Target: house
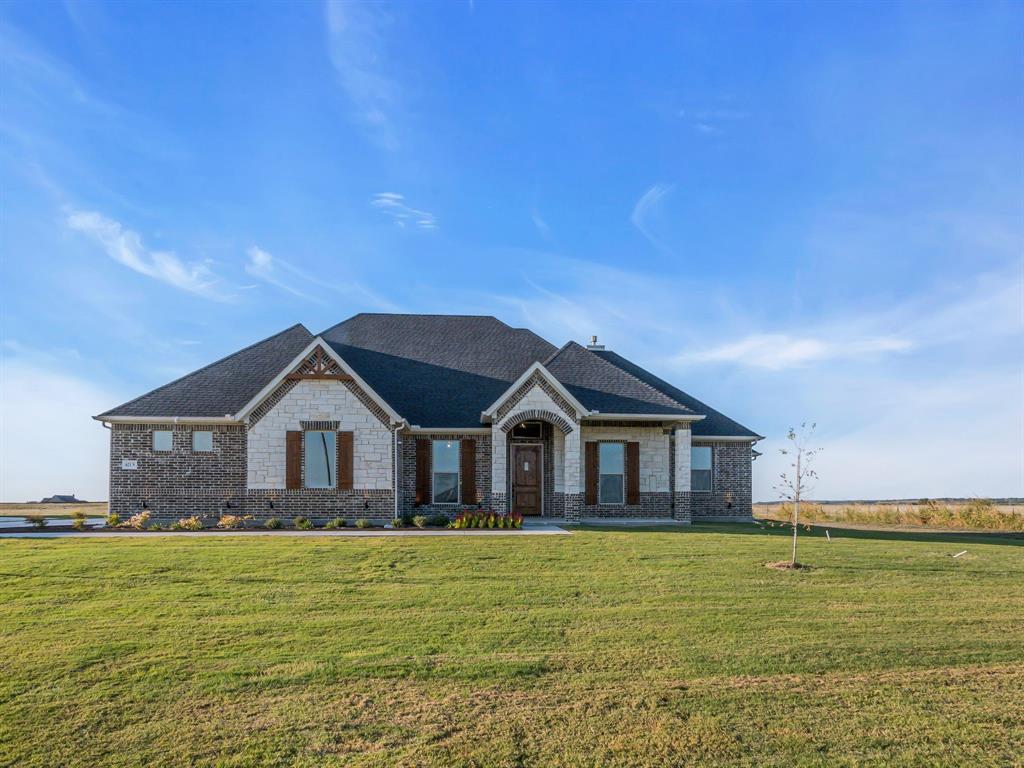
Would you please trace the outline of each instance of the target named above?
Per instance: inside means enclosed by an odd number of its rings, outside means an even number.
[[[77,499],[74,494],[66,495],[68,494],[61,495],[59,494],[44,498],[38,503],[87,503],[83,500]]]
[[[123,517],[147,509],[155,518],[246,513],[258,518],[296,516],[390,518],[399,514],[450,513],[474,506],[554,518],[659,518],[679,520],[751,520],[751,449],[759,435],[605,347],[570,342],[558,348],[529,330],[511,327],[490,316],[359,314],[314,336],[301,323],[95,417],[110,427],[110,511]]]

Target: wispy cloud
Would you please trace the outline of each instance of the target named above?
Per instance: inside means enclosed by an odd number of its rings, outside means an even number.
[[[293,286],[279,275],[281,263],[276,262],[273,256],[268,252],[256,246],[251,246],[247,251],[248,261],[245,267],[246,273],[278,288],[305,300],[321,303],[321,300]],[[285,270],[289,269],[289,265],[284,264]]]
[[[398,193],[388,192],[374,194],[369,203],[375,208],[393,219],[396,224],[403,228],[410,226],[423,230],[436,230],[438,226],[435,216],[429,212],[413,208],[406,204],[404,196]]]
[[[92,211],[71,211],[67,217],[67,225],[72,229],[87,235],[100,244],[111,258],[136,272],[202,297],[218,301],[230,301],[234,297],[220,287],[221,280],[212,272],[208,261],[185,262],[172,252],[147,250],[137,232],[124,228],[119,222]]]
[[[400,147],[393,116],[398,108],[399,88],[395,81],[385,73],[385,60],[383,29],[388,19],[374,5],[357,3],[350,0],[327,0],[325,7],[328,53],[340,84],[351,104],[355,120],[364,126],[371,138],[382,148],[393,151]]]
[[[720,363],[734,363],[766,369],[777,370],[835,359],[856,359],[909,350],[913,346],[909,340],[892,337],[883,337],[849,340],[829,339],[811,336],[793,336],[786,334],[754,334],[739,340],[718,345],[702,350],[686,353],[679,358],[683,362]]]
[[[531,220],[537,230],[544,240],[551,240],[551,231],[549,226],[538,210],[535,207],[531,209]]]
[[[727,124],[747,119],[750,115],[746,111],[737,109],[717,107],[680,108],[677,113],[679,117],[688,123],[696,132],[706,135],[717,134],[723,131]]]
[[[664,183],[659,183],[650,187],[635,203],[631,216],[631,222],[652,245],[661,250],[670,251],[664,243],[658,236],[654,229],[661,217],[663,202],[668,195],[673,191],[675,185]]]
[[[247,250],[248,259],[244,270],[250,275],[266,283],[306,301],[326,305],[328,301],[322,289],[344,296],[349,300],[360,305],[384,311],[397,311],[397,306],[360,283],[355,281],[340,283],[319,277],[254,245]]]

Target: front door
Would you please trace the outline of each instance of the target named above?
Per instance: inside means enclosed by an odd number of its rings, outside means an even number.
[[[513,450],[514,462],[512,475],[513,485],[513,511],[525,516],[532,515],[540,515],[542,510],[542,491],[541,446],[537,445],[515,445]]]

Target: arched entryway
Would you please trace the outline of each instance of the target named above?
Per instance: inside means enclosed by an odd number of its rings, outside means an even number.
[[[548,411],[532,410],[515,415],[501,427],[506,436],[506,449],[508,460],[507,484],[509,509],[525,516],[561,517],[564,513],[561,492],[556,492],[560,479],[565,446],[564,435],[572,431],[572,425],[562,417]]]

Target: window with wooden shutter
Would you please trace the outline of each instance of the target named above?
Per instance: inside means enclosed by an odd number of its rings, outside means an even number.
[[[337,486],[339,490],[353,490],[354,444],[354,433],[350,431],[337,432]]]
[[[431,441],[423,439],[416,439],[416,483],[415,502],[417,506],[429,503],[431,499],[430,461]]]
[[[461,441],[461,453],[460,457],[461,465],[460,481],[461,485],[461,503],[466,504],[477,504],[476,483],[476,440],[468,438]]]
[[[302,431],[286,431],[286,466],[285,470],[286,480],[285,484],[287,489],[297,489],[302,487],[302,445],[303,435]]]
[[[598,461],[598,456],[599,444],[596,442],[586,442],[585,447],[585,505],[596,505],[598,502],[598,476],[599,472]]]
[[[638,442],[627,442],[625,450],[625,467],[626,475],[625,479],[626,491],[626,504],[631,505],[637,505],[640,503],[639,484],[639,476],[640,454]]]

